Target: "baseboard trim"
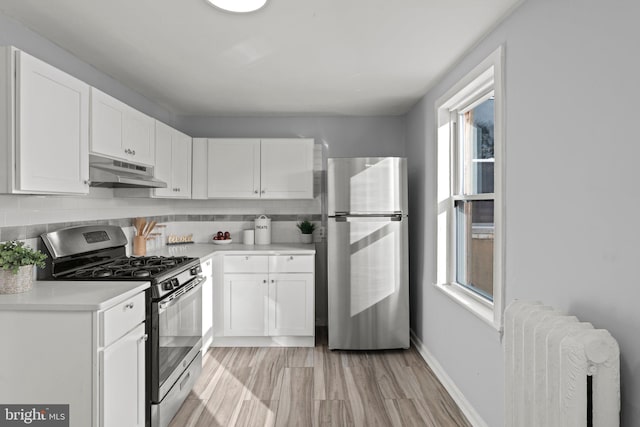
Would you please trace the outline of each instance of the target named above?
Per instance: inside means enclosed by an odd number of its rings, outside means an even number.
[[[488,425],[480,416],[439,363],[422,342],[411,329],[411,341],[419,353],[429,366],[451,396],[471,424],[475,427],[488,427]]]
[[[315,347],[315,336],[280,336],[274,337],[264,336],[262,337],[214,337],[211,347]]]

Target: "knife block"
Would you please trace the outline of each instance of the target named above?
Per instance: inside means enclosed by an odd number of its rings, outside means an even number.
[[[133,243],[133,255],[136,256],[142,256],[146,255],[146,237],[142,236],[134,236]]]

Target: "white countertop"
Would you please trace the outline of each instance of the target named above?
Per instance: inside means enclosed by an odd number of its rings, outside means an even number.
[[[0,294],[0,310],[79,311],[88,311],[103,310],[121,302],[132,296],[149,288],[150,282],[138,281],[34,281],[33,288],[28,292],[16,294]],[[148,251],[147,255],[199,257],[204,260],[218,254],[275,255],[281,254],[302,255],[312,255],[316,253],[315,244],[284,243],[265,245],[247,245],[236,243],[224,245],[197,243],[191,244],[168,246],[158,250]]]
[[[233,243],[224,245],[201,243],[189,244],[166,246],[161,249],[147,252],[147,255],[172,256],[190,256],[205,259],[217,254],[234,254],[257,255],[276,255],[280,254],[303,255],[307,254],[312,255],[316,253],[315,244],[286,243],[282,243],[266,245],[248,245],[237,243]]]
[[[113,306],[141,292],[150,287],[150,283],[142,281],[34,281],[31,291],[17,294],[0,294],[0,310],[7,311],[15,310],[54,311],[90,311],[103,310]]]

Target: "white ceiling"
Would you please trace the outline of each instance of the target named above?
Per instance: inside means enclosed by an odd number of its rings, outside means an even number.
[[[225,13],[200,0],[0,0],[0,10],[137,92],[179,115],[228,116],[272,115],[399,115],[407,112],[444,71],[452,65],[521,0],[271,0],[260,12],[244,15]]]

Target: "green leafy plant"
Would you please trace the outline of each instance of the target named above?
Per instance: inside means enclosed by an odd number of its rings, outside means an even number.
[[[298,229],[300,230],[302,234],[312,234],[316,227],[315,224],[314,224],[307,220],[306,220],[299,222],[297,225]]]
[[[33,250],[32,248],[25,246],[24,242],[13,241],[9,241],[4,243],[0,243],[0,268],[4,270],[9,270],[16,274],[21,266],[34,265],[41,268],[45,268],[45,260],[47,256],[39,250]]]

